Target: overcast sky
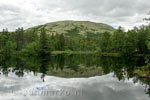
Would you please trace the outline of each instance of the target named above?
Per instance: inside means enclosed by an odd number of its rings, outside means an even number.
[[[143,19],[149,11],[150,9],[150,0],[0,0],[0,30],[7,27],[10,30],[14,30],[18,27],[24,27],[25,29],[36,25],[44,24],[50,22],[66,20],[81,20],[85,21],[86,20],[95,22],[100,23],[105,23],[113,26],[116,27],[120,25],[126,29],[130,29],[134,27],[132,26],[137,26],[142,24],[143,22],[142,18]]]

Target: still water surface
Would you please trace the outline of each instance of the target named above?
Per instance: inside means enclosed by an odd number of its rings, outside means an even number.
[[[1,57],[0,62],[0,100],[149,100],[149,83],[148,85],[149,80],[142,80],[138,78],[138,77],[134,75],[134,70],[144,65],[144,58],[127,58],[101,57],[94,55],[57,55],[43,60],[38,58],[30,57],[23,58],[13,57],[8,58],[4,57]]]

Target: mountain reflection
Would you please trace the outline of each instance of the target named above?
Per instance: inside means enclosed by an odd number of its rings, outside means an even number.
[[[9,76],[9,73],[13,73],[17,76],[20,77],[24,77],[24,74],[27,73],[33,72],[36,77],[38,73],[41,73],[41,79],[44,83],[45,79],[45,77],[46,75],[62,77],[67,78],[80,78],[86,77],[84,78],[95,76],[99,76],[108,74],[112,72],[114,73],[113,77],[118,77],[116,78],[120,81],[124,81],[127,79],[133,79],[133,82],[136,83],[140,82],[144,87],[145,85],[145,93],[150,95],[150,79],[148,78],[146,79],[145,77],[144,79],[137,76],[135,76],[134,71],[136,69],[139,67],[143,66],[145,63],[145,61],[143,57],[136,58],[114,57],[102,57],[95,55],[64,55],[60,54],[60,55],[48,57],[37,57],[39,58],[31,57],[21,57],[11,56],[13,57],[1,56],[0,59],[0,74],[2,75]]]

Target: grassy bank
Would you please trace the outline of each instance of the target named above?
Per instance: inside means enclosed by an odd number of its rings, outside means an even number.
[[[133,56],[138,57],[142,57],[149,56],[150,58],[150,54],[143,54],[135,53],[137,54],[133,54]]]
[[[69,54],[67,55],[74,54],[96,54],[102,56],[107,56],[110,57],[108,56],[113,57],[119,57],[123,56],[123,54],[115,52],[111,53],[107,52],[103,52],[93,51],[71,51],[67,50],[69,51],[52,51],[51,53],[52,55],[63,54]],[[142,54],[136,53],[129,56],[139,57],[143,57],[148,56],[150,57],[150,54]]]
[[[51,51],[52,56],[53,55],[64,54],[68,55],[75,54],[95,54],[100,56],[113,57],[119,57],[123,56],[123,54],[115,52],[111,53],[107,52],[91,51],[75,51],[68,50],[64,51]],[[12,52],[14,53],[10,55],[26,56],[30,55],[31,56],[37,56],[37,53],[33,52],[29,52],[20,51],[16,52]],[[150,57],[150,54],[142,54],[136,53],[129,56],[138,57],[143,57],[147,56]],[[0,57],[2,55],[1,51],[0,53]]]
[[[122,55],[119,53],[113,53],[103,52],[98,53],[102,56],[106,56],[110,57],[108,56],[113,57],[120,57]]]
[[[134,73],[135,74],[139,77],[142,78],[150,78],[150,68],[149,63],[148,65],[141,67],[135,70]]]
[[[74,54],[96,54],[102,56],[110,56],[119,57],[122,55],[119,53],[112,53],[104,52],[90,51],[52,51],[51,53],[52,55],[63,54],[69,54],[67,55]]]
[[[98,52],[94,51],[52,51],[51,53],[52,55],[63,54],[69,54],[67,55],[74,54],[96,54]]]

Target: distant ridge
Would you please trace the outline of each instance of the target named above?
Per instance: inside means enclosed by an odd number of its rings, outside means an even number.
[[[94,36],[94,35],[96,36],[102,34],[100,33],[108,32],[113,33],[111,32],[115,31],[115,29],[109,25],[102,23],[97,23],[89,21],[80,21],[64,20],[66,21],[61,21],[53,22],[42,25],[37,26],[27,29],[26,32],[30,31],[34,31],[33,30],[38,33],[40,33],[42,27],[44,27],[46,30],[47,34],[64,34],[66,36]]]

